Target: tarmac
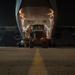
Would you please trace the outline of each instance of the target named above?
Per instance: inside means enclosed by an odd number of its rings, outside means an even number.
[[[37,47],[33,48],[26,48],[20,47],[22,48],[16,47],[0,47],[0,75],[75,75],[75,48],[41,48]]]

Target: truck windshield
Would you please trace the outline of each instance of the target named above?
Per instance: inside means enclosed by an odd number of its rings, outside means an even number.
[[[35,31],[34,34],[34,36],[38,39],[42,38],[40,37],[45,37],[45,33],[42,31]]]

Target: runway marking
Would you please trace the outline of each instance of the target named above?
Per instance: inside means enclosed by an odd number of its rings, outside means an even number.
[[[28,72],[28,75],[48,75],[48,73],[44,63],[41,55],[39,51],[39,49],[37,49],[33,60],[32,63],[32,64]]]

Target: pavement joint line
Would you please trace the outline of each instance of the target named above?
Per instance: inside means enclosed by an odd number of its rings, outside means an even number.
[[[35,55],[32,62],[31,66],[28,72],[28,75],[48,75],[48,73],[44,63],[42,57],[38,48],[37,47],[35,54]]]

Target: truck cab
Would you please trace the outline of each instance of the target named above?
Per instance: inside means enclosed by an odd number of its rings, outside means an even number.
[[[30,48],[33,48],[35,46],[39,46],[39,45],[43,47],[48,47],[48,41],[46,36],[46,32],[44,26],[45,25],[39,24],[40,25],[36,24],[34,25],[30,25],[30,31],[29,44]]]

